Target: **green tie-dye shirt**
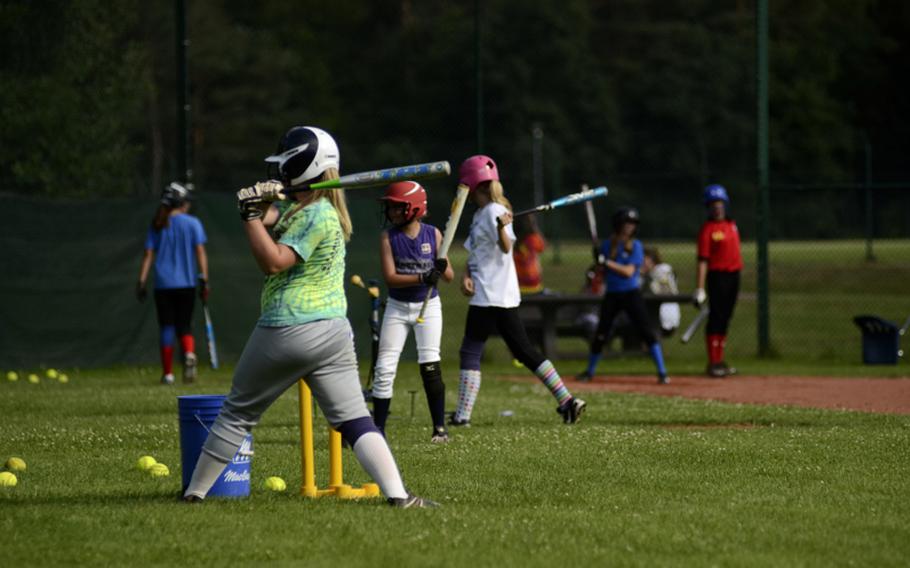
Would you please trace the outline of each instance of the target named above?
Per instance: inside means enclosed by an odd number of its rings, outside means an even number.
[[[298,203],[285,201],[277,203],[281,216],[272,231],[279,243],[290,247],[302,260],[283,272],[266,277],[261,297],[261,316],[257,324],[266,327],[297,325],[313,321],[346,317],[347,304],[344,290],[345,242],[337,212],[328,200],[323,198],[292,214]]]

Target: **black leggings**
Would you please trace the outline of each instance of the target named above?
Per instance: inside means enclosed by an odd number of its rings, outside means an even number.
[[[647,313],[644,301],[638,289],[625,292],[605,293],[601,306],[598,327],[591,344],[590,353],[594,354],[600,353],[609,339],[614,320],[620,311],[625,311],[631,321],[635,325],[645,342],[650,346],[657,342],[656,338]]]
[[[178,337],[191,333],[191,324],[195,299],[195,288],[183,288],[179,289],[156,289],[154,293],[159,327],[174,326]]]
[[[461,350],[461,369],[480,370],[480,360],[486,340],[493,331],[497,331],[503,339],[514,357],[533,372],[546,360],[532,345],[528,337],[524,326],[518,314],[518,308],[483,307],[469,306]]]
[[[729,322],[733,314],[738,294],[740,283],[740,271],[732,272],[709,271],[707,275],[707,291],[710,309],[706,329],[707,335],[726,335]]]

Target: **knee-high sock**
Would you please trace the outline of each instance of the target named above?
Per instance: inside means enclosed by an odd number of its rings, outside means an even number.
[[[387,498],[406,498],[407,494],[401,476],[389,447],[384,437],[379,432],[367,432],[360,436],[354,444],[353,449],[361,465],[379,486]]]
[[[589,354],[588,365],[586,371],[587,375],[594,376],[597,366],[602,356],[602,352],[598,351],[598,352]]]
[[[572,396],[562,381],[560,376],[553,365],[549,360],[544,360],[537,368],[533,370],[534,374],[539,378],[550,391],[559,403],[560,406],[572,398]]]
[[[722,344],[723,340],[723,336],[718,334],[711,334],[706,336],[706,340],[709,362],[712,365],[720,363],[723,358],[723,349]]]
[[[195,353],[195,347],[194,336],[191,334],[186,334],[179,337],[182,349],[184,354],[189,353]]]
[[[466,420],[470,420],[473,409],[479,390],[481,382],[481,372],[477,370],[463,369],[460,372],[459,394],[458,401],[454,418],[459,421]]]
[[[174,326],[170,325],[160,327],[159,334],[160,355],[163,374],[172,374],[173,370],[173,359],[174,341],[176,337],[176,330]]]
[[[726,342],[726,335],[721,333],[718,337],[719,342],[717,355],[719,362],[724,362],[725,358],[724,354]]]
[[[649,348],[651,356],[656,366],[659,377],[665,377],[667,374],[661,346],[659,342],[654,342]]]
[[[445,386],[442,380],[442,376],[440,366],[440,361],[420,364],[420,371],[429,409],[434,427],[435,428],[444,428],[445,420]]]
[[[373,420],[378,429],[384,434],[385,430],[385,425],[389,414],[391,399],[377,398],[375,397],[372,399],[373,403]]]
[[[204,499],[211,488],[227,465],[228,462],[223,461],[208,453],[202,450],[196,465],[190,482],[183,496],[188,496],[192,495]]]

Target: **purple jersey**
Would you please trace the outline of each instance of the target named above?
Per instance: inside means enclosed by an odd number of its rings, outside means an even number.
[[[397,228],[388,229],[389,242],[397,274],[421,274],[433,269],[437,249],[436,230],[434,226],[421,223],[421,228],[416,237],[412,239]],[[414,286],[395,288],[389,288],[389,296],[396,300],[406,302],[423,302],[427,294],[427,285],[420,284]],[[436,297],[439,293],[434,289],[432,297]]]

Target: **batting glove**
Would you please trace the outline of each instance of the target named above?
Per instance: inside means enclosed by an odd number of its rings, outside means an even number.
[[[210,288],[206,279],[200,277],[198,281],[199,297],[203,303],[207,302],[210,294]]]
[[[256,183],[254,187],[259,193],[264,201],[272,202],[284,200],[288,197],[281,191],[284,189],[284,185],[280,182],[276,180],[268,180],[270,181]]]
[[[695,305],[700,308],[706,303],[707,299],[707,295],[704,289],[700,288],[695,290],[694,299]]]
[[[420,275],[421,282],[429,286],[436,286],[441,276],[441,272],[434,268]]]
[[[440,272],[440,273],[444,273],[448,267],[448,262],[446,258],[437,258],[434,262],[434,269]]]
[[[257,188],[258,185],[241,189],[237,193],[238,207],[240,214],[242,220],[246,222],[262,218],[264,213],[261,206],[265,201],[262,196],[261,190]]]

